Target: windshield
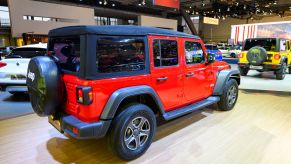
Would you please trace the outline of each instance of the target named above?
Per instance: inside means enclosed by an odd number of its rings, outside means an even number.
[[[249,39],[245,41],[245,44],[243,50],[247,51],[253,47],[257,46],[262,47],[266,49],[266,51],[277,51],[276,44],[276,39]]]
[[[205,45],[206,49],[209,50],[218,50],[218,47],[215,45]]]
[[[80,67],[80,38],[78,37],[62,37],[58,38],[53,38],[50,40],[49,51],[53,53],[58,59],[59,64],[62,69],[67,71],[74,72],[78,72]]]
[[[44,56],[46,53],[46,49],[42,48],[15,48],[17,49],[13,49],[9,55],[5,57],[8,58],[30,58],[38,56]]]

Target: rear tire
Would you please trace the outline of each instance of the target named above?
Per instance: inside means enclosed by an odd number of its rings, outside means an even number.
[[[113,151],[121,158],[125,160],[131,160],[135,159],[139,157],[146,152],[150,145],[155,134],[156,128],[156,119],[155,115],[151,109],[147,106],[142,104],[135,104],[129,106],[115,117],[112,123],[111,132],[110,130],[109,139],[110,145]]]
[[[243,76],[247,76],[247,74],[249,70],[250,69],[246,68],[239,67],[240,74]]]
[[[288,74],[291,74],[291,65],[289,65],[288,72]]]
[[[230,55],[232,58],[236,58],[236,54],[235,53],[231,53]]]
[[[237,101],[238,95],[238,85],[236,80],[232,79],[230,79],[226,84],[224,88],[223,93],[220,97],[220,101],[218,102],[218,106],[220,110],[227,111],[232,110],[235,105]]]
[[[287,64],[284,62],[279,70],[275,72],[276,76],[276,79],[278,80],[282,80],[286,77],[285,76],[287,69]]]

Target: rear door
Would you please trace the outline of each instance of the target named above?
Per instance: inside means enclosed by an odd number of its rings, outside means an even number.
[[[149,36],[150,54],[151,68],[152,86],[157,93],[161,100],[166,111],[169,111],[176,108],[180,106],[183,95],[183,71],[181,63],[181,55],[178,55],[179,53],[178,38],[174,37],[153,36]]]
[[[206,62],[206,51],[203,47],[200,41],[196,40],[189,39],[185,39],[183,45],[185,62],[184,75],[184,95],[186,103],[190,103],[198,101],[203,99],[207,97],[211,94],[211,86],[213,78],[211,65],[207,65]]]

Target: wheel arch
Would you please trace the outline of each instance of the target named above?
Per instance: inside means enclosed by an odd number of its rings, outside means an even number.
[[[237,81],[235,82],[237,82],[239,86],[240,84],[240,75],[239,70],[223,70],[217,73],[217,78],[213,93],[213,95],[217,96],[222,95],[223,91],[225,85],[228,80],[233,79]]]
[[[119,111],[121,109],[127,105],[133,103],[142,103],[148,106],[152,109],[154,113],[160,113],[162,116],[165,112],[163,106],[159,97],[157,94],[150,86],[142,85],[143,86],[138,86],[128,87],[116,90],[117,91],[113,92],[106,104],[101,115],[100,119],[108,120],[109,119],[113,119],[114,117]]]

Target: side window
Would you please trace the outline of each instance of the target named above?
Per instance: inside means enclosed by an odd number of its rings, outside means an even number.
[[[205,60],[205,55],[202,48],[201,44],[197,42],[193,42],[187,41],[185,43],[185,50],[186,64],[194,64],[203,63]]]
[[[286,51],[286,45],[287,47],[286,41],[287,40],[280,40],[280,51]]]
[[[140,71],[145,69],[145,46],[144,39],[140,38],[128,37],[105,37],[97,40],[97,47],[96,62],[99,74],[100,73],[126,72]]]
[[[154,64],[155,67],[169,66],[173,66],[178,65],[178,44],[176,40],[154,40],[153,43]]]

